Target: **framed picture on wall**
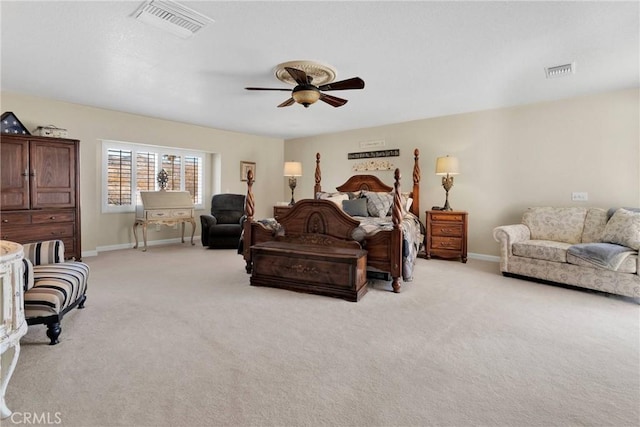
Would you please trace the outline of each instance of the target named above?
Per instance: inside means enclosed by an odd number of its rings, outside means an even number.
[[[253,174],[253,178],[255,182],[256,174],[256,163],[254,162],[242,161],[240,163],[240,167],[241,181],[247,181],[247,174],[249,170],[251,170]]]

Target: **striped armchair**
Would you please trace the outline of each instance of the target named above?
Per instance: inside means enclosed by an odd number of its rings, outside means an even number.
[[[84,308],[89,272],[89,265],[76,261],[64,261],[64,245],[61,239],[41,242],[24,244],[24,274],[25,290],[24,297],[25,315],[28,325],[41,324],[47,324],[47,335],[50,340],[50,345],[55,345],[62,330],[60,323],[64,315],[75,307]]]

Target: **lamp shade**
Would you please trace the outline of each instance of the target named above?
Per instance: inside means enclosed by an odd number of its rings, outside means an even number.
[[[302,176],[302,166],[300,162],[285,162],[284,167],[284,176]]]
[[[459,174],[459,163],[456,157],[445,156],[447,157],[441,157],[437,158],[436,165],[436,175],[455,175]]]

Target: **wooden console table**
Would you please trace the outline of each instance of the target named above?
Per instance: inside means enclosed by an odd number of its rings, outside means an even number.
[[[181,224],[181,242],[184,243],[185,223],[188,222],[192,225],[191,241],[191,245],[194,245],[194,237],[196,225],[194,217],[194,206],[189,192],[173,191],[159,191],[155,192],[141,192],[142,205],[136,205],[136,218],[133,227],[133,232],[135,240],[134,249],[138,247],[137,226],[142,226],[144,246],[143,251],[147,250],[147,226],[151,224],[159,224],[169,226],[173,226],[177,224]]]

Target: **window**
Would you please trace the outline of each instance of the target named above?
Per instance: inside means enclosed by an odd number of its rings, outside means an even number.
[[[174,148],[122,143],[111,141],[103,141],[103,157],[105,161],[103,168],[103,212],[133,212],[140,191],[156,191],[160,189],[157,179],[158,173],[164,169],[168,178],[165,190],[174,191],[188,191],[191,195],[196,208],[203,208],[203,167],[205,153],[193,152]]]

